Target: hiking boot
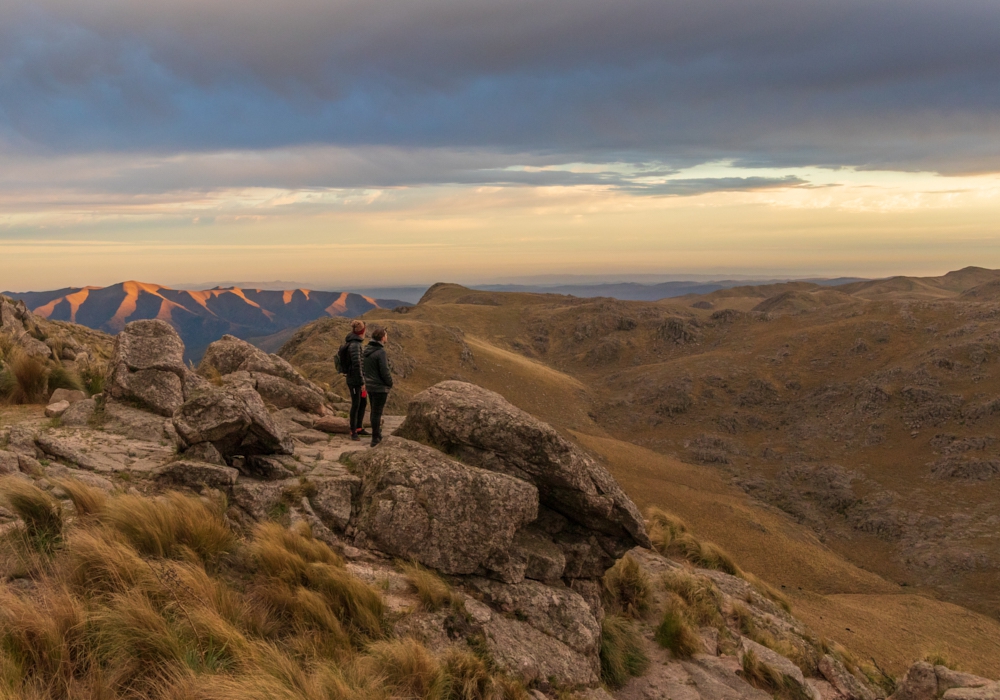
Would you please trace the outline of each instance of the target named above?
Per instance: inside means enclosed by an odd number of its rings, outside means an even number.
[[[382,440],[380,439],[373,439],[370,446],[373,448],[380,444]]]
[[[356,432],[352,432],[351,436],[351,440],[354,441],[360,441],[361,439],[358,433]]]
[[[372,435],[365,429],[360,429],[362,430],[357,431],[357,435],[364,437],[368,437]]]

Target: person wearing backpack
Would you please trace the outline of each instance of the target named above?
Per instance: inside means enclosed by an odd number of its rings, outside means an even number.
[[[339,349],[337,359],[339,370],[345,377],[351,399],[350,424],[352,441],[360,441],[361,437],[370,434],[363,429],[364,417],[367,405],[367,395],[363,372],[363,340],[366,333],[366,324],[360,320],[354,320],[352,324],[352,332],[348,334],[343,345]]]
[[[380,326],[375,326],[372,331],[371,340],[364,351],[363,372],[371,406],[371,415],[372,435],[371,446],[374,447],[382,441],[382,414],[393,382],[384,345],[387,341],[387,332],[385,328]]]

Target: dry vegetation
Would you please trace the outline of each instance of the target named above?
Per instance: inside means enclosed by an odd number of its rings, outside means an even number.
[[[728,558],[708,544],[695,548],[684,532],[672,541],[673,552],[706,564],[752,571],[788,598],[810,625],[899,671],[944,639],[949,652],[983,674],[1000,662],[996,572],[1000,567],[992,505],[1000,495],[1000,443],[997,437],[1000,340],[993,329],[1000,310],[994,272],[971,269],[929,280],[890,280],[830,289],[804,283],[737,288],[709,295],[651,303],[473,291],[454,285],[438,285],[405,314],[374,310],[367,316],[393,326],[390,358],[400,361],[396,411],[410,395],[441,379],[461,378],[498,391],[520,407],[572,434],[603,456],[624,488],[640,505],[664,504],[684,517],[700,535],[726,546]],[[328,361],[347,329],[336,319],[304,326],[280,352],[286,359],[335,383]],[[942,598],[986,614],[979,617],[945,604]],[[971,638],[949,632],[971,628]],[[755,500],[785,511],[785,518]]]
[[[351,574],[331,548],[312,538],[307,527],[285,528],[273,523],[260,524],[247,540],[237,537],[226,522],[223,503],[173,492],[158,498],[122,495],[109,496],[76,482],[61,483],[73,505],[66,509],[47,492],[12,476],[0,482],[0,494],[24,524],[7,531],[0,542],[0,572],[6,582],[0,589],[0,697],[15,699],[123,698],[177,700],[369,699],[405,697],[441,700],[521,700],[526,691],[471,650],[454,648],[438,658],[415,641],[391,636],[391,621],[379,592]]]

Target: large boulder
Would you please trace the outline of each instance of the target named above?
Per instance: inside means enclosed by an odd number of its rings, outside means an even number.
[[[509,403],[500,395],[469,383],[448,380],[417,394],[410,403],[406,419],[396,435],[437,447],[469,464],[510,475],[537,487],[541,506],[539,524],[565,552],[567,577],[598,577],[627,551],[637,545],[650,546],[640,512],[608,472],[584,451],[561,436],[556,430]]]
[[[249,381],[264,399],[279,409],[294,408],[311,413],[320,414],[324,412],[325,397],[322,389],[301,375],[288,362],[276,355],[269,355],[251,344],[230,335],[225,335],[221,339],[210,344],[203,357],[200,367],[203,372],[210,369],[224,377],[238,373],[246,373],[245,380]]]
[[[222,387],[207,386],[193,392],[191,397],[178,408],[173,416],[173,424],[182,443],[182,447],[188,448],[202,443],[211,443],[225,459],[235,456],[247,456],[277,454],[292,454],[293,450],[291,442],[286,433],[277,426],[268,412],[260,396],[247,385],[235,384]]]
[[[506,569],[516,531],[537,517],[538,494],[535,488],[522,480],[459,463],[428,447],[395,437],[388,437],[378,448],[354,454],[352,464],[353,470],[362,479],[356,527],[361,534],[360,544],[368,544],[395,556],[415,559],[423,564],[448,574],[472,574]]]
[[[116,338],[105,384],[105,392],[111,399],[132,404],[164,416],[171,416],[184,401],[184,380],[186,369],[183,359],[184,345],[176,331],[167,322],[157,319],[129,322]]]

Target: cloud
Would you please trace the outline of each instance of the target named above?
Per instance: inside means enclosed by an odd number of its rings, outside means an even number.
[[[290,0],[281,3],[211,0],[139,3],[123,0],[0,0],[0,137],[12,150],[53,155],[100,152],[171,153],[379,148],[412,153],[474,154],[478,161],[465,167],[442,166],[440,180],[537,162],[662,162],[674,167],[721,159],[766,166],[822,165],[979,172],[1000,170],[1000,6],[992,0],[629,0]],[[511,182],[595,181],[593,174],[506,174]],[[317,186],[344,182],[339,174],[317,172]],[[367,181],[363,167],[350,184]]]

